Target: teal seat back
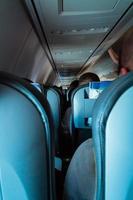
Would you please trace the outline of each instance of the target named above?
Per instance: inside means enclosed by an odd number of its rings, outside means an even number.
[[[96,199],[101,200],[133,200],[133,163],[132,146],[133,136],[132,132],[133,128],[133,73],[129,73],[129,74],[118,79],[107,88],[100,96],[97,100],[94,111],[93,116],[93,137],[95,150],[96,160],[97,176],[97,180]]]
[[[11,200],[31,200],[54,199],[54,182],[52,162],[52,156],[53,156],[51,144],[52,138],[50,127],[50,121],[49,110],[48,105],[46,100],[41,104],[41,100],[42,97],[40,93],[35,91],[33,87],[20,80],[16,77],[5,73],[0,73],[0,139],[0,199]]]

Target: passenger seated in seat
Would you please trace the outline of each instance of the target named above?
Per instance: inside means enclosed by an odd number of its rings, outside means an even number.
[[[76,151],[72,159],[67,172],[65,181],[64,192],[64,199],[67,200],[93,200],[95,195],[95,191],[96,185],[95,187],[96,182],[95,177],[96,179],[95,164],[95,157],[93,147],[93,142],[91,138],[80,145]],[[113,54],[111,56],[113,55],[117,61],[119,65],[118,69],[120,75],[124,75],[125,74],[129,71],[133,70],[133,28],[131,28],[124,37],[122,43],[120,54],[121,55],[117,56]]]
[[[90,72],[87,73],[83,74],[82,74],[79,79],[79,85],[83,85],[93,81],[96,82],[100,81],[99,77],[95,74]]]

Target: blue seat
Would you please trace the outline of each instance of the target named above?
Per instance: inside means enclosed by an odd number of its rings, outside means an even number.
[[[47,99],[50,105],[51,110],[53,118],[54,129],[55,133],[55,142],[56,152],[59,152],[59,141],[60,137],[59,135],[60,131],[59,130],[61,119],[61,102],[60,97],[57,91],[52,88],[48,88],[50,89],[47,89]]]
[[[95,99],[89,99],[89,83],[88,83],[77,88],[72,94],[71,100],[72,108],[71,118],[70,119],[72,120],[69,120],[71,124],[70,125],[70,131],[72,131],[71,136],[72,134],[72,140],[74,141],[74,145],[76,149],[81,143],[87,139],[92,137],[91,122],[92,124],[92,114],[93,106],[95,102]]]
[[[94,106],[94,104],[100,93],[113,82],[111,81],[102,81],[100,82],[91,82],[85,85],[83,85],[79,87],[74,91],[72,99],[72,107],[73,119],[75,128],[81,128],[86,129],[91,128],[92,124],[92,114]]]
[[[52,116],[54,129],[52,131],[54,132],[55,144],[55,148],[56,154],[59,154],[60,150],[59,149],[59,144],[60,132],[59,127],[60,129],[61,115],[61,98],[60,94],[55,88],[47,87],[43,86],[43,84],[37,83],[31,83],[32,85],[46,97],[49,104],[51,115]]]
[[[58,92],[61,97],[63,94],[62,87],[58,87],[54,85],[54,86],[51,87]]]
[[[133,157],[132,152],[133,142],[133,135],[132,133],[133,127],[133,73],[132,72],[125,76],[124,76],[115,81],[110,87],[101,94],[95,105],[93,116],[93,137],[95,150],[96,160],[97,178],[96,199],[109,200],[133,200]]]
[[[73,95],[72,106],[73,119],[74,123],[74,127],[79,129],[82,128],[88,129],[90,127],[89,122],[89,118],[91,119],[93,106],[95,102],[95,100],[93,99],[89,99],[89,84],[85,85],[83,85],[78,88]],[[89,113],[89,116],[88,115]]]
[[[83,85],[79,87],[73,92],[71,100],[72,104],[72,112],[70,116],[70,133],[72,129],[72,131],[71,135],[74,137],[76,135],[79,144],[91,137],[92,133],[92,114],[95,102],[99,95],[104,89],[110,85],[112,81],[102,81],[100,82],[91,82],[87,84]],[[74,130],[77,129],[78,131]],[[72,118],[71,116],[72,114]]]
[[[67,171],[64,187],[64,198],[65,200],[78,199],[96,199],[94,198],[95,194],[96,180],[95,162],[95,158],[93,144],[92,138],[90,138],[84,142],[78,147],[73,156]],[[84,131],[80,132],[81,136],[85,134],[84,130],[89,136],[91,129],[91,124],[86,123],[91,116],[94,121],[93,116],[93,111],[91,110],[95,110],[95,104],[92,104],[94,105],[88,103],[90,100],[95,102],[99,94],[100,93],[107,87],[112,83],[110,82],[100,82],[98,83],[94,82],[87,85],[85,85],[75,91],[74,97],[76,97],[75,101],[77,105],[75,106],[75,110],[79,112],[77,117],[75,120],[75,124],[78,130],[82,127]],[[92,106],[91,109],[87,107],[87,102],[88,106]],[[79,107],[82,106],[81,110]],[[95,126],[95,120],[93,123],[94,123]],[[85,118],[87,119],[85,122]],[[103,200],[103,198],[99,199]]]
[[[52,120],[50,114],[50,110],[47,101],[35,88],[24,81],[12,75],[2,72],[0,72],[0,139],[0,199],[4,199],[13,200],[17,199],[22,200],[31,200],[54,199],[54,178],[53,149],[52,124]]]

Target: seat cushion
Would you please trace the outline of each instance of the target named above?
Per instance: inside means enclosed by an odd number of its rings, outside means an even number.
[[[93,146],[92,139],[88,139],[90,140],[87,140],[79,146],[74,155],[69,166],[66,176],[65,180],[64,193],[64,199],[67,200],[93,200],[95,192],[95,166],[94,151]]]

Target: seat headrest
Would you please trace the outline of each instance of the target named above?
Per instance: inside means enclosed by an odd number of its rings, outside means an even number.
[[[103,81],[99,82],[90,82],[89,87],[89,98],[92,99],[97,99],[101,92],[109,86],[112,82],[113,81]]]
[[[133,165],[132,146],[133,136],[132,132],[133,128],[133,121],[132,123],[133,115],[133,108],[132,104],[133,100],[133,71],[127,75],[120,78],[115,81],[100,95],[95,104],[95,107],[93,111],[92,135],[93,135],[95,153],[96,157],[97,179],[96,199],[122,199],[120,200],[129,199],[133,199],[133,171],[130,169],[133,169]]]
[[[75,128],[91,128],[92,120],[92,113],[94,104],[98,96],[104,89],[110,85],[111,81],[104,81],[102,82],[90,82],[89,84],[83,85],[81,86],[76,89],[73,95],[72,107],[73,111],[73,119]]]

